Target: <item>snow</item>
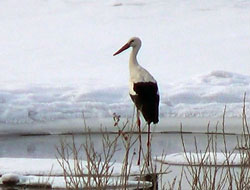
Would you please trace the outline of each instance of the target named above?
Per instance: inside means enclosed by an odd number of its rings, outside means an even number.
[[[1,175],[0,182],[4,183],[13,182],[20,184],[32,185],[33,184],[50,184],[54,188],[65,188],[66,184],[65,180],[63,176],[63,170],[59,163],[64,160],[50,159],[46,159],[24,158],[0,158],[0,165],[1,169],[0,174]],[[110,174],[112,170],[112,176],[109,181],[109,186],[117,186],[117,183],[119,183],[119,176],[121,175],[122,167],[122,163],[110,163],[111,167],[109,168]],[[141,182],[130,180],[128,182],[128,186],[134,186],[140,185],[147,186],[151,186],[151,182]],[[82,170],[83,174],[88,174],[88,165],[87,161],[81,160],[80,165],[82,166]],[[140,174],[140,170],[139,166],[135,166],[131,165],[130,174],[138,175]],[[74,160],[68,159],[71,169],[76,165]],[[70,171],[68,167],[65,168],[68,169],[68,173]],[[94,179],[93,184],[94,186]]]
[[[13,173],[23,175],[47,175],[51,174],[55,175],[59,175],[63,176],[63,170],[59,163],[63,163],[63,160],[59,159],[50,159],[28,158],[0,158],[0,166],[1,168],[0,175],[2,175],[6,173]],[[114,175],[118,175],[121,173],[122,167],[122,163],[110,163],[110,171],[113,170],[112,174]],[[84,174],[88,174],[88,162],[83,160],[79,160],[83,168],[82,170]],[[140,170],[139,166],[131,166],[131,171],[130,169],[131,174],[139,174]],[[75,160],[71,159],[68,160],[72,168],[74,167]]]
[[[5,183],[10,184],[10,183],[13,184],[17,184],[20,180],[20,176],[16,174],[12,173],[8,173],[1,176],[1,181],[3,184],[7,184]]]
[[[185,153],[176,153],[163,156],[158,156],[153,159],[157,161],[170,165],[190,165],[190,164],[194,165],[198,165],[202,163],[204,165],[214,165],[221,166],[223,165],[238,166],[242,164],[247,155],[246,154],[234,153],[230,153],[214,152],[198,153],[189,152]]]
[[[20,181],[15,185],[27,185],[28,187],[32,187],[32,185],[36,187],[51,187],[57,189],[57,188],[62,189],[66,189],[66,184],[65,179],[64,177],[52,176],[25,176],[14,174],[6,174],[2,176],[1,181],[5,180],[5,182],[9,183],[13,180],[16,179]],[[146,182],[129,180],[127,182],[127,189],[140,187],[142,188],[151,187],[153,183],[149,182],[145,181]],[[110,178],[109,180],[108,187],[111,189],[116,188],[123,187],[120,183],[119,178]],[[74,180],[78,180],[79,184],[78,185],[79,188],[84,188],[85,184],[83,180],[83,178],[79,178]],[[94,188],[96,187],[96,183],[93,179],[93,181],[91,181],[92,185],[91,187]],[[65,178],[69,181],[71,180],[67,178]],[[88,181],[87,177],[85,180]]]
[[[39,87],[30,86],[11,90],[5,89],[1,90],[0,95],[1,106],[0,111],[0,124],[31,124],[38,123],[42,124],[45,122],[69,119],[81,119],[85,118],[86,120],[98,118],[112,118],[113,113],[121,114],[124,117],[131,117],[133,112],[133,105],[128,94],[127,87],[117,87],[94,90],[86,92],[80,87],[56,88],[39,85]],[[161,96],[160,113],[161,119],[169,117],[212,117],[219,118],[222,116],[225,105],[227,106],[227,117],[241,117],[242,112],[243,98],[244,93],[250,94],[250,76],[221,71],[213,71],[208,74],[195,77],[188,81],[169,84],[166,87],[167,91],[162,90]],[[249,110],[248,103],[250,99],[247,95],[247,113]],[[164,88],[163,84],[160,88]]]
[[[202,118],[206,117],[218,118],[222,116],[224,106],[227,105],[227,117],[241,117],[243,96],[244,92],[250,95],[250,64],[248,64],[250,57],[249,51],[250,47],[250,2],[241,0],[223,0],[203,2],[197,0],[187,1],[181,0],[173,1],[155,0],[151,1],[133,0],[104,0],[87,1],[71,0],[65,1],[57,0],[53,1],[10,0],[0,2],[0,63],[1,67],[0,84],[0,128],[3,133],[10,126],[15,129],[25,126],[43,126],[55,122],[61,123],[84,118],[101,121],[106,118],[111,118],[114,112],[125,117],[131,117],[134,109],[128,93],[128,51],[115,58],[111,55],[132,36],[140,36],[143,44],[138,56],[139,63],[148,70],[158,82],[161,99],[160,107],[161,121],[168,117],[181,118]],[[250,100],[247,96],[247,106]]]

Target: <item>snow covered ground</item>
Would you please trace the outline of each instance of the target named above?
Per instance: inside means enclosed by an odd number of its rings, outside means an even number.
[[[110,118],[114,112],[125,117],[131,116],[133,111],[132,103],[128,95],[128,51],[116,57],[111,55],[132,36],[138,36],[143,40],[143,45],[139,55],[139,62],[153,74],[159,83],[161,99],[160,110],[162,122],[167,117],[176,118],[183,117],[216,118],[221,117],[225,105],[227,105],[227,117],[240,117],[244,92],[250,93],[250,13],[250,1],[240,0],[189,1],[179,0],[91,0],[58,0],[52,1],[36,0],[9,0],[0,2],[0,64],[1,68],[0,83],[0,130],[9,130],[5,127],[39,124],[46,125],[46,122],[67,122],[84,117],[87,119]],[[250,99],[247,96],[247,104]]]

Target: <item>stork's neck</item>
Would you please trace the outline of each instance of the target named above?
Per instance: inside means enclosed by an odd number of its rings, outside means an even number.
[[[133,47],[130,55],[129,64],[129,68],[131,72],[131,69],[134,69],[132,68],[138,65],[137,59],[137,55],[140,48],[139,46],[135,46],[137,47]]]

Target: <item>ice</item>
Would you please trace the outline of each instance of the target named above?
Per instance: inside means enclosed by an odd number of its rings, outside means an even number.
[[[36,176],[28,175],[30,176],[25,176],[14,174],[6,174],[2,176],[2,180],[3,182],[3,177],[6,182],[10,184],[11,180],[17,179],[20,182],[16,184],[19,185],[25,185],[29,187],[43,187],[41,188],[48,187],[63,189],[66,189],[66,185],[70,185],[65,183],[65,179],[68,181],[72,180],[71,179],[66,177],[67,178],[61,177],[63,176]],[[147,181],[142,181],[128,180],[127,183],[127,187],[133,188],[137,188],[139,187],[144,188],[153,186],[152,185],[152,183]],[[90,180],[90,184],[92,188],[96,188],[97,186],[96,181],[94,181],[94,179],[86,177],[84,178],[79,178],[75,177],[75,180],[78,180],[79,184],[78,183],[78,188],[84,188],[85,185],[87,180]],[[116,188],[122,188],[123,186],[120,182],[121,179],[118,177],[111,177],[108,182],[107,187],[111,189]]]
[[[230,153],[214,152],[198,153],[189,152],[185,153],[176,153],[163,156],[155,157],[154,159],[163,163],[171,165],[187,165],[191,164],[194,165],[198,165],[201,163],[204,165],[226,165],[228,164],[232,166],[239,166],[243,161],[246,156],[246,154],[234,153]]]
[[[13,173],[23,175],[47,175],[51,174],[56,175],[63,175],[63,170],[59,163],[60,161],[62,164],[63,160],[61,159],[50,159],[28,158],[0,158],[0,165],[2,169],[0,173],[2,175],[6,173]],[[110,163],[110,171],[113,170],[113,175],[118,175],[121,173],[122,167],[122,163],[118,163],[114,162],[115,163]],[[83,167],[83,173],[86,174],[88,173],[87,165],[91,163],[86,162],[88,161],[80,160],[81,164]],[[131,171],[130,169],[131,174],[139,174],[140,170],[139,166],[131,166]],[[74,166],[75,160],[71,159],[69,159],[70,166],[73,168]]]
[[[182,0],[174,1],[157,0],[153,1],[130,0],[122,1],[118,0],[98,1],[80,1],[76,0],[62,1],[25,0],[21,2],[16,0],[0,1],[0,64],[1,68],[0,83],[0,126],[1,130],[6,127],[21,128],[25,125],[33,126],[46,125],[45,123],[69,121],[82,118],[99,120],[112,117],[114,112],[125,118],[132,116],[133,106],[128,94],[128,51],[116,57],[111,55],[132,36],[138,36],[142,39],[143,45],[138,57],[139,63],[151,72],[158,82],[161,97],[160,110],[160,121],[170,117],[179,118],[201,118],[208,117],[218,118],[222,116],[225,104],[227,107],[227,117],[241,117],[242,110],[243,93],[250,93],[250,64],[248,64],[250,57],[249,51],[250,47],[250,2],[234,0],[229,2],[225,0],[202,2],[195,0],[186,2]],[[246,103],[248,112],[250,100],[247,95]]]
[[[0,164],[1,170],[0,175],[2,176],[0,181],[5,183],[16,182],[16,183],[29,185],[34,184],[38,185],[39,184],[51,184],[55,188],[66,188],[66,183],[64,177],[63,178],[64,173],[63,169],[58,162],[62,163],[64,161],[61,159],[45,159],[23,158],[0,158]],[[109,181],[109,184],[111,187],[119,184],[119,177],[122,171],[123,165],[122,163],[110,163],[109,171],[112,176]],[[92,164],[83,160],[79,160],[80,165],[82,166],[82,170],[83,174],[88,174],[88,164]],[[151,186],[151,182],[141,182],[130,180],[129,179],[128,184],[130,186],[144,185]],[[134,166],[132,165],[129,172],[134,175],[140,175],[140,170],[139,166]],[[74,171],[74,167],[77,161],[69,159],[69,163],[72,170]],[[67,166],[66,162],[64,162],[67,171],[70,172],[70,170]],[[93,188],[95,183],[93,178]],[[101,171],[101,165],[100,168]],[[87,175],[86,178],[87,181]]]

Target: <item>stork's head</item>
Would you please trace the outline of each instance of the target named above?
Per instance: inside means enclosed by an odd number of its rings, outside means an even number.
[[[115,53],[112,55],[114,56],[122,52],[130,47],[137,48],[139,49],[141,46],[141,40],[137,37],[132,37],[128,42]]]

